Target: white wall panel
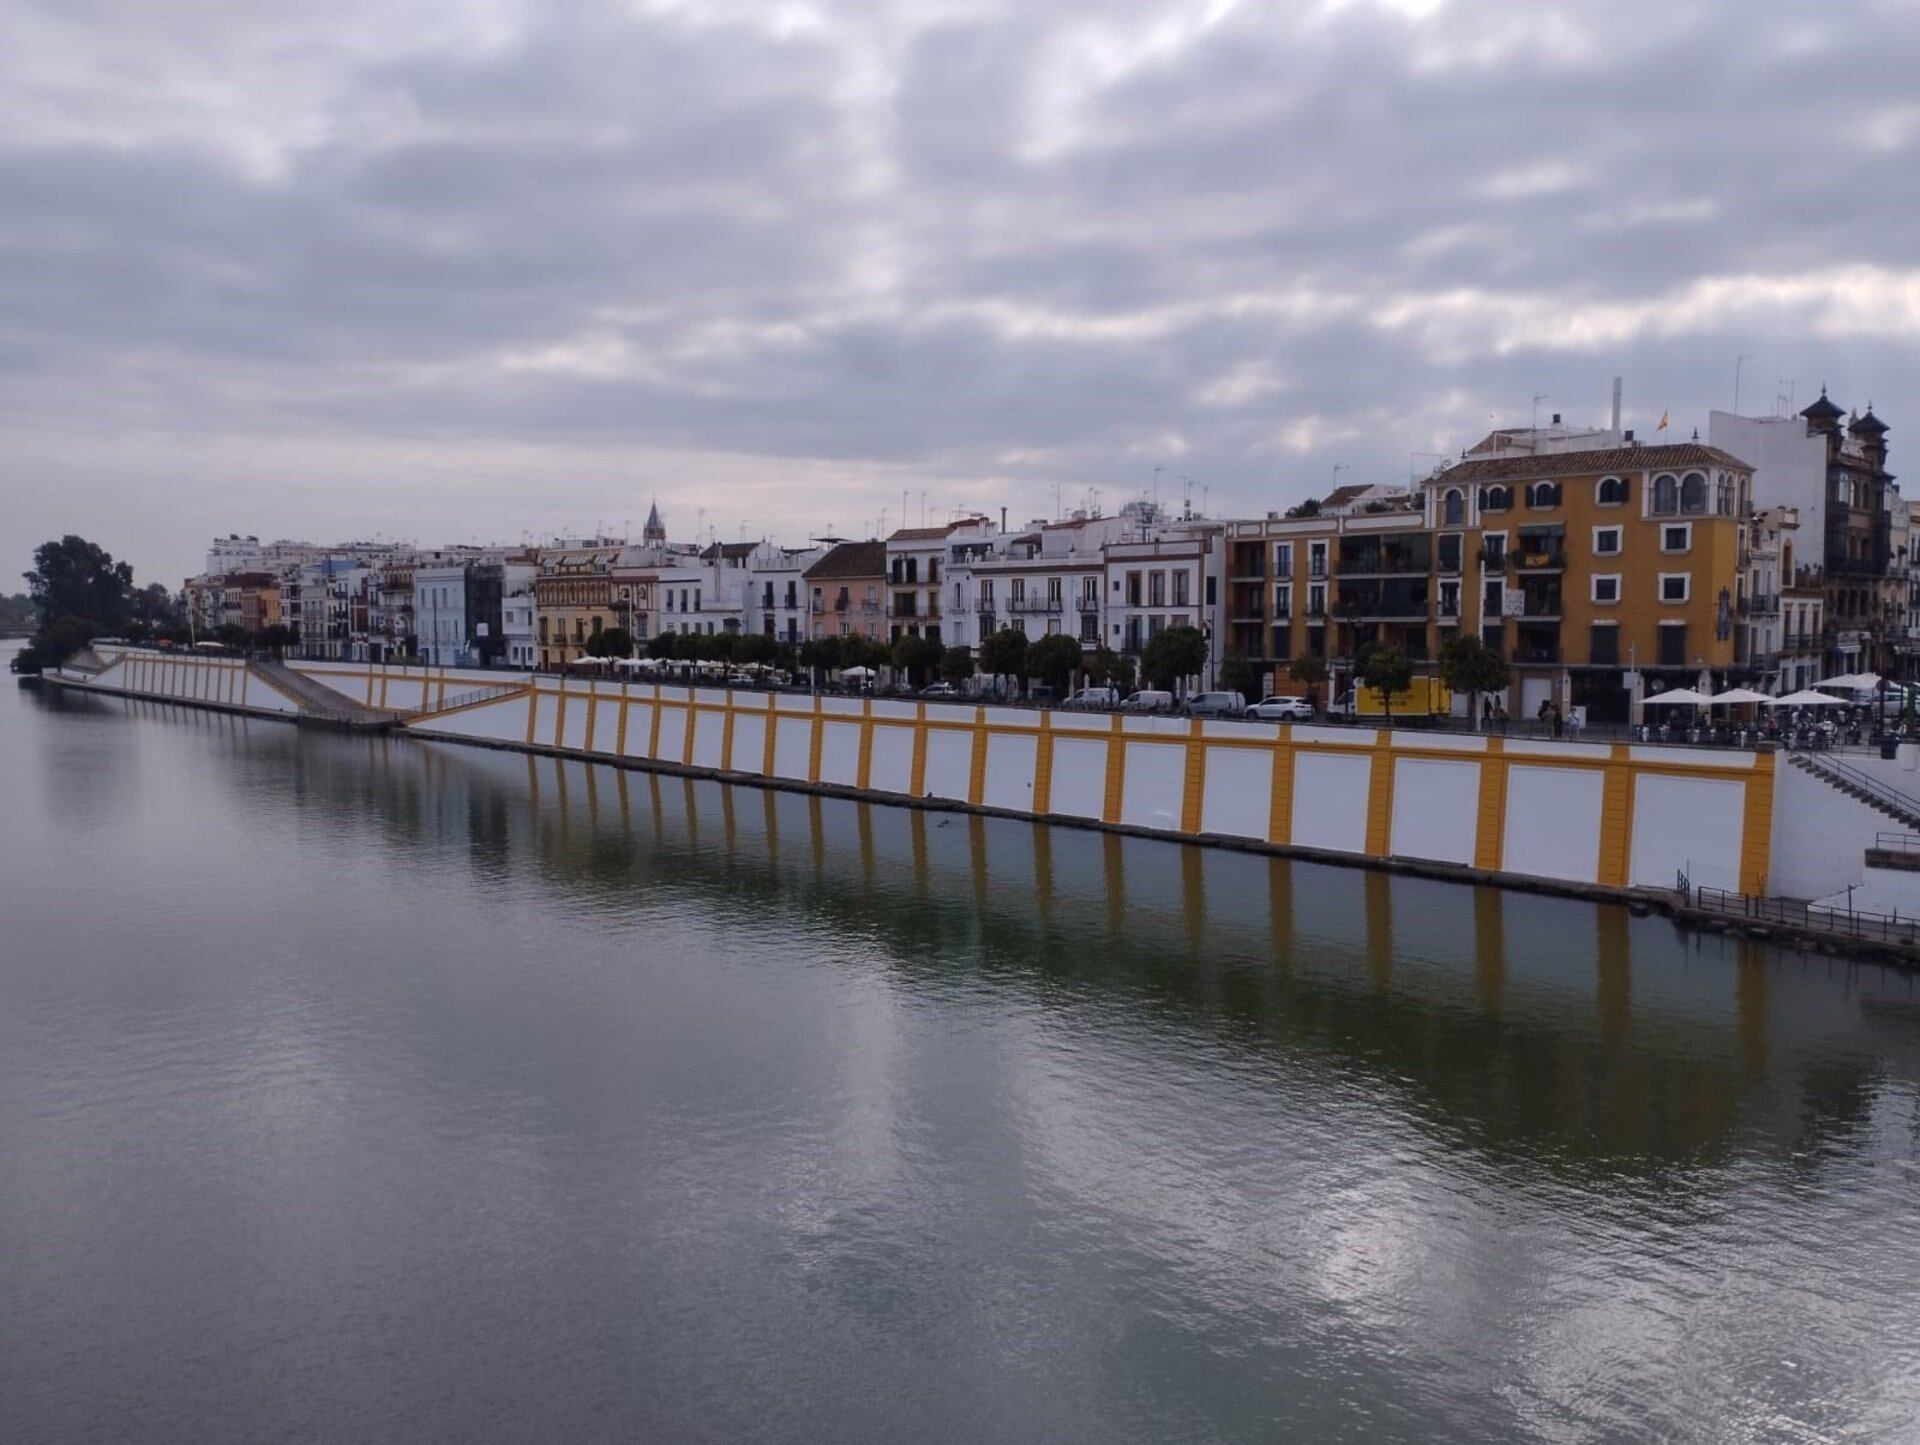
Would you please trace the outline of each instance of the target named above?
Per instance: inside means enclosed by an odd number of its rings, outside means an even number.
[[[1573,769],[1515,764],[1508,770],[1502,863],[1508,871],[1585,882],[1597,882],[1603,774],[1599,769]]]
[[[830,713],[825,721],[819,778],[821,782],[852,786],[857,784],[861,725],[857,717],[836,718]]]
[[[730,762],[732,771],[760,776],[764,769],[764,752],[768,715],[756,710],[736,714]]]
[[[910,792],[915,733],[911,727],[875,725],[869,761],[869,785],[872,789],[904,794]]]
[[[988,745],[987,768],[982,800],[984,805],[1030,812],[1033,805],[1033,784],[1037,755],[1037,736],[1000,734],[991,736]]]
[[[1274,754],[1266,749],[1211,748],[1206,756],[1201,831],[1265,840],[1269,833]]]
[[[1636,778],[1628,881],[1635,886],[1672,886],[1678,872],[1685,872],[1693,884],[1738,891],[1745,790],[1744,781],[1645,775]]]
[[[1127,743],[1121,821],[1136,826],[1175,830],[1179,829],[1183,810],[1186,748],[1184,742],[1148,743],[1129,738]]]
[[[783,715],[778,719],[774,774],[783,778],[803,780],[808,779],[813,725],[812,716],[800,717]]]
[[[1389,852],[1396,855],[1471,865],[1474,857],[1481,769],[1477,761],[1444,761],[1409,758],[1395,759],[1394,790]]]
[[[967,731],[929,730],[925,782],[925,793],[933,797],[965,801],[969,790],[973,736]]]
[[[1296,754],[1290,841],[1300,846],[1358,853],[1365,851],[1366,813],[1372,762],[1367,754]]]
[[[1108,746],[1106,738],[1063,737],[1056,735],[1050,789],[1050,811],[1060,815],[1097,819],[1103,817]]]
[[[725,718],[722,713],[703,709],[697,714],[695,729],[693,765],[705,768],[720,768],[722,761],[724,740]]]

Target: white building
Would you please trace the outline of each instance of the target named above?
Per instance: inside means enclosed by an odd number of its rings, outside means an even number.
[[[767,543],[756,549],[748,561],[742,629],[797,646],[807,635],[807,592],[803,572],[825,554],[826,548],[820,544],[802,548],[780,547]]]
[[[1112,651],[1137,655],[1151,638],[1169,627],[1195,627],[1208,637],[1208,684],[1224,655],[1225,631],[1219,622],[1225,571],[1224,527],[1217,523],[1196,520],[1166,525],[1147,540],[1112,542],[1106,547],[1104,642]]]
[[[428,665],[465,666],[469,662],[468,565],[466,559],[430,562],[424,557],[414,566],[415,622],[419,657]]]
[[[503,659],[507,665],[515,668],[532,669],[536,662],[536,608],[534,581],[538,571],[537,564],[523,558],[510,558],[503,563],[502,608],[502,625],[504,644]]]

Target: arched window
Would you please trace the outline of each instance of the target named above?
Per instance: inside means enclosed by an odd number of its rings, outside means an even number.
[[[1654,479],[1653,506],[1652,510],[1657,513],[1671,513],[1678,510],[1678,481],[1672,474],[1661,474]]]
[[[1464,494],[1458,489],[1449,489],[1442,497],[1442,525],[1456,526],[1464,524]]]
[[[1705,475],[1697,472],[1692,472],[1685,475],[1680,486],[1680,508],[1683,513],[1704,513],[1707,505],[1707,487]]]
[[[1730,478],[1723,473],[1716,481],[1716,511],[1722,515],[1733,515],[1733,486]]]
[[[1606,477],[1597,485],[1596,500],[1599,506],[1622,506],[1628,499],[1627,483],[1619,477]]]
[[[1533,509],[1548,509],[1558,506],[1560,501],[1559,487],[1554,483],[1541,482],[1530,485],[1527,490],[1527,505]]]
[[[1512,495],[1509,489],[1497,486],[1481,488],[1480,499],[1480,509],[1484,512],[1506,511],[1512,504]]]

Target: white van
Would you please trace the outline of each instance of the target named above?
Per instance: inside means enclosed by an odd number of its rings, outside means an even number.
[[[1142,690],[1131,695],[1120,704],[1120,711],[1131,713],[1173,713],[1175,706],[1173,695],[1168,691]]]
[[[1089,686],[1078,690],[1070,695],[1061,706],[1065,708],[1092,710],[1113,708],[1119,703],[1119,690],[1110,686]]]

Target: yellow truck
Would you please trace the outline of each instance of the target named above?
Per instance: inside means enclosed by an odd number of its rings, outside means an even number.
[[[1392,696],[1391,716],[1394,720],[1414,722],[1450,716],[1452,711],[1452,693],[1440,678],[1414,677],[1408,688]],[[1385,718],[1388,714],[1385,699],[1379,689],[1351,686],[1329,705],[1327,712],[1330,719]]]

